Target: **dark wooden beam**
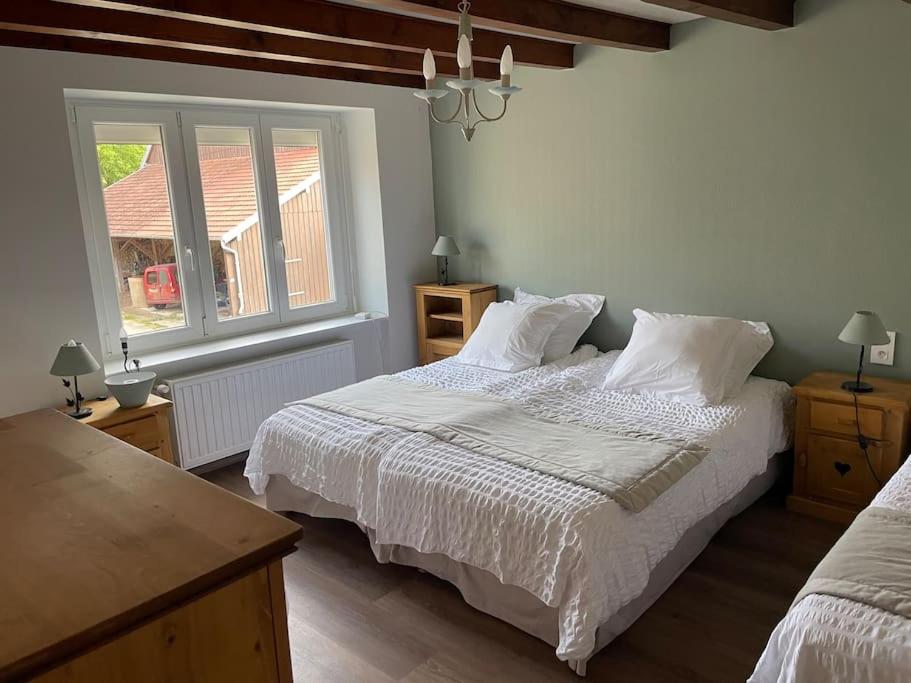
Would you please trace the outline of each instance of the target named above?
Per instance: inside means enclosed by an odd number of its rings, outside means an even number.
[[[438,56],[454,57],[457,44],[457,31],[454,25],[320,0],[57,0],[67,3],[120,8],[143,13],[187,19],[298,36],[345,42],[354,41],[362,45],[389,47],[400,50],[420,52],[429,47]],[[517,63],[552,68],[573,68],[573,45],[524,36],[509,35],[492,31],[479,30],[474,33],[474,55],[478,61],[498,61],[505,46],[511,43]]]
[[[114,56],[203,65],[328,79],[397,86],[409,88],[424,88],[423,78],[414,75],[275,60],[140,44],[131,44],[79,37],[50,35],[32,32],[0,29],[0,45]]]
[[[648,3],[753,27],[769,30],[775,30],[792,27],[794,23],[794,0],[643,0]]]
[[[500,30],[522,32],[546,38],[554,38],[576,42],[653,51],[669,49],[670,25],[658,21],[648,20],[557,0],[478,0],[471,5],[470,12],[474,25]],[[453,20],[458,18],[457,3],[453,0],[366,0],[380,6],[421,13],[433,17]]]
[[[172,18],[146,15],[119,10],[64,4],[47,0],[31,0],[27,3],[10,3],[0,7],[0,27],[7,29],[159,46],[305,63],[413,74],[421,74],[422,57],[419,53],[271,33]],[[477,62],[476,69],[477,77],[492,80],[500,77],[497,64],[490,62]],[[457,75],[458,68],[454,58],[442,57],[436,63],[441,74]]]

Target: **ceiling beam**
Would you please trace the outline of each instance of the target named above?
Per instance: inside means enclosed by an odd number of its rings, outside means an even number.
[[[157,16],[153,17],[127,11],[63,4],[49,0],[30,0],[29,3],[11,3],[0,8],[0,26],[5,29],[192,50],[351,68],[361,68],[400,73],[421,74],[422,58],[419,53],[331,41],[325,41]],[[476,68],[477,77],[494,80],[500,76],[497,65],[491,62],[477,62]],[[458,75],[458,68],[454,58],[442,57],[436,63],[441,74]]]
[[[423,77],[406,74],[303,63],[182,49],[154,45],[134,44],[70,36],[50,35],[32,32],[0,29],[0,45],[144,59],[221,67],[365,83],[388,85],[410,88],[424,88]]]
[[[794,23],[794,0],[643,0],[648,3],[753,27],[768,30],[776,30],[792,27]]]
[[[545,38],[553,38],[575,42],[629,48],[647,51],[668,50],[670,30],[669,24],[556,0],[479,0],[471,5],[470,14],[474,25],[491,29],[522,32]],[[453,0],[366,0],[373,4],[394,9],[411,11],[442,19],[453,20],[458,19],[457,2]]]
[[[457,31],[454,25],[320,0],[57,0],[66,3],[108,7],[118,7],[132,11],[265,31],[342,42],[354,41],[362,45],[386,47],[420,53],[429,47],[438,56],[454,57],[457,44]],[[474,35],[473,50],[476,60],[497,62],[506,44],[512,45],[517,63],[533,66],[556,68],[573,68],[573,45],[531,37],[510,35],[493,31],[477,30]]]

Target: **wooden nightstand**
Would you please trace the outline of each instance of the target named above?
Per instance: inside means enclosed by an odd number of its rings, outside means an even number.
[[[793,495],[788,497],[788,509],[837,522],[850,523],[858,512],[868,505],[879,489],[857,440],[857,421],[852,394],[840,389],[841,383],[854,375],[820,371],[807,377],[793,390],[797,398]],[[884,484],[898,469],[907,453],[911,410],[911,382],[864,377],[876,387],[872,393],[857,394],[859,420],[862,432],[869,442],[868,451],[872,467],[880,481]]]
[[[170,417],[171,401],[152,394],[144,406],[137,408],[121,408],[113,396],[103,400],[86,400],[83,405],[92,408],[93,414],[79,421],[95,428],[143,450],[171,464],[175,464],[171,445],[170,430]]]
[[[425,364],[457,354],[477,326],[486,307],[497,299],[497,284],[463,283],[444,286],[434,283],[414,285],[416,296],[419,354],[421,363]]]

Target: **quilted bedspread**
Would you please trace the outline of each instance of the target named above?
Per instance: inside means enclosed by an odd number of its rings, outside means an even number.
[[[789,386],[781,382],[750,377],[737,399],[715,407],[697,407],[648,396],[601,390],[600,383],[620,352],[594,356],[591,347],[577,351],[569,360],[512,374],[461,365],[449,359],[398,374],[401,380],[518,401],[527,412],[557,421],[575,422],[618,431],[641,431],[699,444],[711,451],[705,459],[643,511],[632,513],[597,491],[442,441],[428,434],[377,424],[306,405],[292,405],[276,413],[260,427],[244,471],[254,491],[264,493],[271,475],[281,474],[297,486],[355,510],[361,524],[374,530],[376,543],[405,545],[426,553],[438,553],[493,573],[504,583],[522,587],[559,612],[559,641],[556,652],[560,659],[586,659],[594,649],[597,626],[644,590],[651,571],[691,526],[726,502],[766,468],[769,456],[788,447]]]
[[[749,683],[845,683],[911,681],[911,620],[890,612],[842,597],[814,594],[806,597],[792,607],[774,631]],[[880,491],[870,506],[911,514],[911,460],[908,460]]]

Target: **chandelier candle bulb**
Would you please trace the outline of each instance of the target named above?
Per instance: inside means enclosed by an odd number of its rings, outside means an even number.
[[[460,78],[463,80],[468,80],[472,78],[471,70],[472,62],[472,56],[470,42],[467,35],[463,34],[459,37],[457,52],[457,61],[460,68]]]
[[[435,60],[431,50],[429,48],[425,50],[423,61],[423,74],[426,82],[426,86],[429,91],[432,87],[432,83],[436,76],[436,69]]]
[[[502,87],[510,87],[511,83],[511,76],[513,69],[513,56],[511,46],[507,45],[502,54],[500,62],[501,84]]]

